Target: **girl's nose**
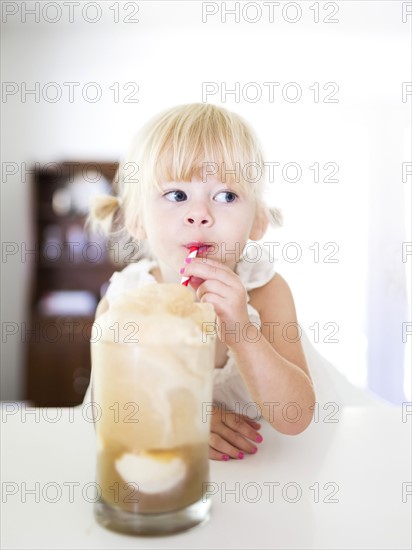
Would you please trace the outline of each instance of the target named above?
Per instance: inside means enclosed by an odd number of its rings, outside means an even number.
[[[195,213],[193,210],[186,215],[185,220],[185,224],[189,225],[198,226],[208,226],[212,225],[213,219],[210,213],[206,209],[202,209]]]
[[[207,226],[211,225],[211,217],[209,216],[199,217],[189,216],[186,218],[186,222],[190,225],[207,225]]]

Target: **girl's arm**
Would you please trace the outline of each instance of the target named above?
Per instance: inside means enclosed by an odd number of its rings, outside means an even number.
[[[239,276],[230,267],[210,258],[194,258],[183,271],[186,276],[195,277],[196,284],[189,283],[196,291],[200,301],[210,303],[214,306],[217,317],[216,327],[219,338],[231,349],[240,372],[254,401],[261,409],[263,417],[277,430],[286,434],[297,434],[303,431],[311,422],[315,400],[314,390],[298,335],[293,333],[293,325],[297,326],[296,312],[292,295],[288,286],[282,277],[277,274],[265,286],[250,292],[249,297],[253,306],[259,311],[261,319],[261,329],[256,336],[256,328],[251,329],[247,306],[247,292]],[[201,284],[196,283],[198,279],[203,280]]]
[[[294,302],[290,289],[286,281],[277,273],[264,287],[250,291],[250,303],[259,312],[261,320],[261,334],[259,339],[246,337],[248,332],[240,330],[241,337],[230,346],[241,374],[249,390],[252,397],[260,408],[265,419],[279,432],[292,435],[302,432],[312,420],[315,395],[310,375],[301,343]]]

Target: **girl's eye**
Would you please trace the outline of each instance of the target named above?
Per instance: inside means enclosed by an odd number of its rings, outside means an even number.
[[[169,200],[175,202],[181,202],[187,199],[187,195],[182,191],[178,190],[174,191],[171,191],[164,194],[165,197]]]
[[[218,193],[216,197],[216,200],[219,202],[223,202],[230,203],[235,201],[237,197],[238,196],[234,193],[229,191],[223,191],[225,192]]]

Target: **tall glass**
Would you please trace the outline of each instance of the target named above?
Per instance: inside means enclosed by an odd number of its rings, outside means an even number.
[[[214,312],[211,305],[194,303],[192,292],[182,285],[152,284],[128,295],[97,319],[92,342],[92,399],[95,403],[95,424],[97,440],[97,480],[100,490],[100,499],[95,505],[95,517],[100,524],[111,530],[140,535],[160,535],[181,531],[203,522],[209,517],[210,502],[204,495],[209,478],[208,443],[210,426],[207,406],[212,400],[214,357],[215,353]]]

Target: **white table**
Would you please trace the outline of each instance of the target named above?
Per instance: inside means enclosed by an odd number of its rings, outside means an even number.
[[[265,424],[262,429],[263,442],[258,453],[241,461],[211,462],[211,477],[216,493],[212,498],[212,516],[209,522],[184,533],[166,537],[147,538],[127,536],[105,530],[95,522],[93,515],[95,452],[94,428],[81,406],[73,409],[37,409],[30,415],[24,404],[3,404],[1,430],[2,458],[2,498],[1,547],[5,549],[89,549],[158,548],[244,549],[248,548],[357,549],[411,549],[411,504],[412,500],[411,445],[412,414],[402,417],[402,408],[388,407],[346,408],[334,416],[336,423],[326,423],[327,411],[320,411],[318,422],[313,422],[304,433],[297,436],[283,436]]]

